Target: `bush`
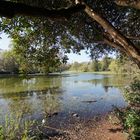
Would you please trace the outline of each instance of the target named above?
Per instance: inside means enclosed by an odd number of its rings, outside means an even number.
[[[124,92],[124,96],[129,105],[133,107],[140,107],[140,80],[136,79],[135,78],[134,82],[132,82],[130,86],[126,88]]]
[[[136,79],[134,79],[134,80],[124,91],[124,96],[126,100],[128,103],[128,107],[123,111],[122,111],[118,109],[116,110],[118,111],[116,111],[119,118],[120,118],[123,125],[125,131],[127,131],[130,136],[129,138],[133,140],[139,140],[140,138],[140,80]]]

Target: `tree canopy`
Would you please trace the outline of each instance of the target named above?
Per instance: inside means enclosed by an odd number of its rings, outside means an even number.
[[[0,13],[1,17],[0,22],[0,31],[6,33],[13,39],[14,45],[18,51],[23,53],[26,59],[30,55],[36,56],[40,49],[43,48],[43,50],[52,49],[52,48],[58,50],[58,54],[61,52],[65,53],[69,53],[70,51],[77,52],[83,49],[90,50],[91,56],[94,59],[99,57],[99,56],[108,52],[119,51],[127,55],[138,64],[140,68],[140,21],[139,0],[123,0],[123,4],[118,0],[93,0],[95,1],[87,0],[83,1],[79,0],[28,0],[2,0],[0,3]],[[56,53],[56,51],[52,51],[51,54]],[[62,61],[66,59],[61,58]]]

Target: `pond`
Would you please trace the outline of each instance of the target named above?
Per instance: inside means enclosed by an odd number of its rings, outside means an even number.
[[[86,120],[94,117],[95,116],[104,114],[112,110],[114,105],[122,108],[128,105],[124,100],[122,93],[122,89],[129,81],[127,77],[115,75],[108,75],[89,73],[76,73],[70,74],[66,73],[64,74],[55,75],[47,76],[30,76],[26,78],[19,77],[13,76],[15,77],[0,77],[0,109],[1,115],[0,122],[2,122],[2,118],[7,114],[13,114],[17,112],[22,112],[24,118],[33,119],[40,121],[45,118],[47,118],[48,123],[51,124],[64,125],[69,122],[70,122],[72,118],[76,113],[81,120]]]

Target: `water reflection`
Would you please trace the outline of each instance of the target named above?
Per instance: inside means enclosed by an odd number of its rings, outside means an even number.
[[[129,77],[125,75],[109,75],[111,76],[106,76],[100,79],[96,79],[86,80],[83,82],[89,82],[95,85],[95,86],[99,84],[103,85],[101,86],[112,87],[122,87],[129,83],[129,82],[131,78],[132,77]]]
[[[49,121],[50,123],[56,121],[59,123],[63,121],[68,121],[68,120],[73,112],[78,113],[80,117],[86,119],[98,114],[106,113],[108,111],[112,110],[112,104],[119,107],[123,107],[127,105],[126,104],[121,93],[121,88],[129,82],[127,77],[108,75],[97,75],[90,73],[84,73],[82,74],[74,74],[54,76],[49,77],[43,76],[30,77],[27,79],[17,77],[5,78],[0,78],[0,103],[2,114],[20,112],[22,113],[23,118],[27,118],[40,120],[44,118],[50,117]],[[56,114],[56,116],[52,115]]]
[[[6,78],[0,78],[0,94],[4,94],[15,93],[24,92],[40,90],[44,90],[49,87],[49,88],[52,87],[52,88],[55,87],[60,87],[61,85],[61,80],[62,82],[61,78],[63,77],[44,77],[46,76],[42,77],[38,76],[39,77],[30,77],[27,79],[22,78],[18,77]]]

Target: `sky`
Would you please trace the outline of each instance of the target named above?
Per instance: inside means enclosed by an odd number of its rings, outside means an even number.
[[[90,61],[90,59],[89,55],[84,52],[86,51],[81,51],[81,53],[80,51],[81,55],[75,54],[73,53],[67,54],[68,58],[69,58],[68,63],[72,63],[76,61],[79,62],[85,62]],[[0,39],[0,49],[5,50],[9,50],[10,49],[9,44],[10,46],[10,41],[11,41],[8,37],[8,36],[3,33],[3,34],[0,35],[0,37],[3,39]]]
[[[9,48],[10,42],[10,40],[7,35],[3,34],[0,34],[0,37],[3,39],[0,39],[0,49],[5,50],[11,49]]]
[[[81,51],[80,53],[82,54],[80,55],[72,53],[71,53],[67,55],[69,59],[69,61],[67,62],[71,63],[76,62],[74,61],[81,62],[86,62],[90,61],[90,59],[89,55],[84,52],[86,51]]]

